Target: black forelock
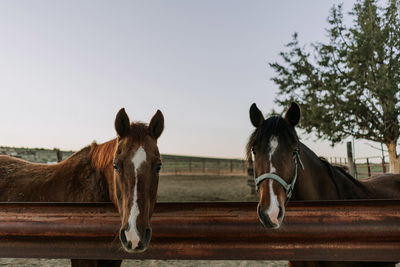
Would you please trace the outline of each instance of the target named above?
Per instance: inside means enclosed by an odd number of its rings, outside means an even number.
[[[251,155],[251,151],[254,146],[256,146],[266,153],[268,149],[269,143],[271,136],[277,136],[281,140],[287,140],[288,143],[293,143],[298,142],[298,138],[294,128],[289,125],[282,117],[278,116],[273,116],[264,121],[263,124],[259,127],[255,129],[255,130],[251,135],[247,144],[246,150],[247,158],[250,159]]]

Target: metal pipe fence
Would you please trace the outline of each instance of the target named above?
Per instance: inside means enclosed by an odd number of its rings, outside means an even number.
[[[118,238],[120,219],[113,205],[106,203],[0,203],[0,257],[27,258],[143,259],[245,260],[354,261],[400,261],[400,200],[291,202],[287,208],[283,225],[278,229],[268,229],[261,227],[256,214],[257,203],[158,203],[151,222],[153,235],[149,249],[145,252],[129,254],[122,250]]]

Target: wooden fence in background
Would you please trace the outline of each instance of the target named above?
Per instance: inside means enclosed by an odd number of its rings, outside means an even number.
[[[365,178],[378,175],[381,175],[389,171],[389,165],[386,161],[385,163],[385,158],[378,156],[374,156],[376,157],[372,157],[356,158],[355,160],[357,171],[358,178]]]
[[[389,166],[388,162],[386,162],[384,157],[378,156],[371,156],[369,157],[355,158],[356,175],[358,179],[368,178],[372,176],[381,175],[389,171]],[[340,157],[329,157],[329,162],[333,165],[343,167],[348,171],[348,162],[346,158]]]
[[[337,166],[341,166],[343,167],[348,165],[348,161],[347,158],[343,157],[329,157],[327,160],[333,165]]]
[[[247,175],[247,164],[246,160],[234,159],[206,158],[202,157],[174,156],[176,155],[162,155],[162,161],[163,163],[162,167],[161,174],[168,175]]]
[[[252,168],[245,160],[239,159],[228,159],[169,155],[162,155],[163,165],[161,173],[165,175],[246,175],[248,172],[248,167]],[[0,147],[0,154],[7,154],[33,162],[50,163],[54,163],[59,162],[73,153],[72,151],[61,151],[57,149],[50,150],[42,149],[14,148],[6,147]],[[383,157],[373,157],[355,158],[356,172],[356,177],[360,179],[385,173],[388,171],[388,164]],[[349,171],[348,166],[348,158],[342,157],[330,157],[326,159],[333,165],[343,167]]]

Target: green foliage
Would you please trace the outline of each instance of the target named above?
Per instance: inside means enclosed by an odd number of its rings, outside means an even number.
[[[315,43],[311,45],[311,52],[307,52],[306,47],[300,46],[296,32],[293,36],[293,40],[287,45],[289,52],[281,52],[282,64],[276,62],[270,64],[277,74],[272,80],[279,86],[279,92],[276,100],[282,107],[287,107],[289,102],[295,101],[301,106],[302,112],[301,126],[307,133],[314,132],[320,138],[329,140],[334,144],[349,136],[357,138],[386,143],[397,140],[399,136],[399,124],[400,106],[398,102],[400,95],[400,26],[396,0],[389,0],[383,8],[376,0],[357,1],[349,15],[354,19],[352,25],[348,27],[343,24],[343,16],[342,5],[334,6],[331,10],[328,21],[330,25],[327,31],[330,40],[326,43]]]

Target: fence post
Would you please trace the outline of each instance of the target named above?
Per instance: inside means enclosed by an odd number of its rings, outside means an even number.
[[[348,142],[347,143],[347,152],[348,162],[349,172],[353,177],[357,178],[357,174],[356,167],[354,160],[352,149],[352,142],[350,141]]]
[[[189,159],[189,173],[192,173],[192,159]]]
[[[57,161],[58,163],[62,161],[63,156],[63,152],[59,149],[56,148],[55,150],[57,158]]]
[[[221,161],[217,160],[217,174],[220,175],[220,162]]]
[[[231,159],[230,161],[230,171],[232,174],[233,170],[233,163]]]
[[[369,160],[370,159],[366,158],[367,166],[368,173],[368,177],[371,177],[371,170],[369,162]]]
[[[204,158],[203,157],[202,163],[203,169],[203,173],[205,173],[205,163],[206,163]]]
[[[247,161],[248,166],[247,166],[248,184],[250,186],[251,190],[251,195],[255,195],[256,194],[254,178],[254,169],[253,160],[251,159]],[[245,161],[243,161],[243,166],[245,163]]]
[[[385,159],[386,158],[382,157],[382,167],[383,173],[386,173],[386,166]]]

